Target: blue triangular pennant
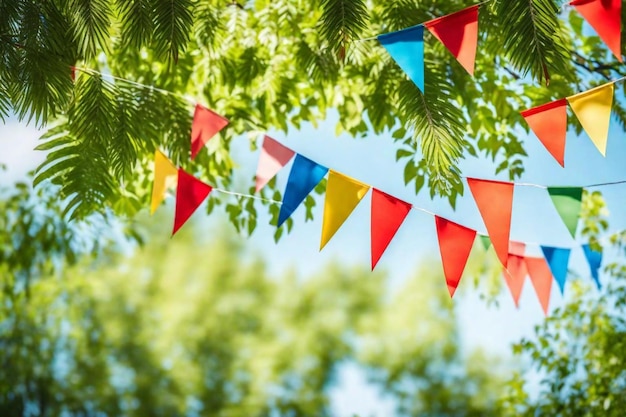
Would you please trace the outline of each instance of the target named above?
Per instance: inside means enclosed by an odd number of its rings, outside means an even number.
[[[599,290],[601,288],[601,284],[599,278],[599,270],[601,266],[602,262],[602,253],[591,249],[590,245],[586,244],[582,246],[582,247],[590,267],[591,274]]]
[[[569,258],[571,251],[570,249],[541,246],[542,251],[553,275],[558,284],[562,294],[564,293],[564,288],[567,276]]]
[[[378,40],[386,49],[391,56],[423,93],[424,91],[424,46],[423,39],[424,27],[419,25],[395,32],[379,35]]]
[[[288,219],[295,210],[323,178],[328,171],[328,168],[322,166],[301,155],[297,154],[293,164],[285,191],[282,204],[280,210],[278,224],[279,227]]]

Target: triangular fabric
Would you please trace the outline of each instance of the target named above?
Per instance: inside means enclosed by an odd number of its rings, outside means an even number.
[[[588,244],[584,244],[582,248],[589,265],[591,274],[593,279],[596,284],[598,289],[601,289],[601,285],[599,277],[599,270],[601,266],[602,262],[602,253],[594,250]]]
[[[566,142],[567,122],[567,99],[561,99],[559,100],[526,110],[521,113],[532,130],[545,147],[561,166],[564,167],[564,159]]]
[[[549,187],[548,192],[555,207],[561,218],[565,224],[572,237],[575,238],[579,218],[581,213],[583,189],[579,187]]]
[[[451,298],[453,296],[459,284],[475,239],[476,231],[450,221],[441,217],[435,216],[438,238],[444,273]]]
[[[488,250],[491,245],[491,241],[489,237],[490,236],[480,235],[480,241],[485,251]]]
[[[567,98],[571,107],[582,126],[594,144],[604,157],[606,152],[614,90],[614,84],[610,83],[593,89]]]
[[[229,121],[223,117],[201,105],[197,104],[195,108],[194,116],[192,125],[191,140],[191,159],[194,159],[200,151],[208,142],[208,141],[224,128],[228,125]]]
[[[324,247],[353,211],[369,190],[370,186],[337,172],[330,170],[327,186],[324,210],[320,251]]]
[[[423,37],[424,27],[419,25],[395,32],[379,35],[378,40],[386,49],[391,56],[401,68],[417,86],[424,93],[424,50]]]
[[[258,192],[284,167],[296,153],[268,136],[265,135],[260,155],[256,173],[256,192]]]
[[[467,70],[470,75],[474,75],[474,69],[478,38],[478,4],[454,13],[430,21],[424,24],[424,26],[454,55],[462,66]]]
[[[468,184],[475,200],[487,230],[493,246],[501,262],[506,268],[507,264],[513,200],[514,184],[506,182],[493,181],[468,178]]]
[[[620,62],[622,62],[621,45],[621,16],[622,0],[574,0],[570,2],[584,18],[594,29],[599,36],[607,45]]]
[[[373,270],[407,216],[411,209],[412,205],[374,188],[373,190],[371,206],[371,264]]]
[[[508,255],[507,268],[503,269],[503,276],[514,301],[516,307],[519,308],[519,301],[526,277],[528,274],[526,264],[524,261],[524,257],[515,255]]]
[[[175,218],[173,232],[173,236],[191,216],[203,202],[212,191],[212,187],[179,168],[178,173],[178,183],[176,195],[176,201]]]
[[[559,286],[561,292],[563,295],[567,276],[569,259],[571,250],[566,248],[560,248],[541,246],[541,249],[553,275]]]
[[[547,317],[550,298],[553,279],[551,271],[545,259],[541,258],[527,257],[525,260],[530,278],[532,284],[545,314]]]
[[[165,198],[167,189],[171,186],[175,185],[176,177],[178,173],[177,169],[167,157],[161,152],[161,151],[155,150],[154,171],[153,187],[152,191],[150,214],[152,215]]]
[[[302,202],[324,177],[328,171],[328,168],[322,166],[299,154],[297,154],[293,164],[283,198],[277,226],[280,227],[291,215]]]

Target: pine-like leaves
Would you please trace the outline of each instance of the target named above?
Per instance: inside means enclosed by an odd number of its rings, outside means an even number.
[[[193,25],[192,0],[153,0],[154,4],[154,25],[155,29],[154,36],[155,45],[160,54],[168,55],[176,62],[178,61],[179,51],[184,50],[188,41]]]
[[[322,36],[341,60],[345,58],[347,43],[357,39],[359,35],[367,27],[368,10],[364,0],[323,0],[322,5],[323,12],[320,21],[321,27],[320,31]]]
[[[109,31],[111,15],[111,11],[109,7],[109,1],[105,0],[70,0],[68,6],[68,10],[71,14],[73,21],[74,40],[78,46],[80,55],[86,59],[94,58],[99,50],[108,50],[109,42]]]

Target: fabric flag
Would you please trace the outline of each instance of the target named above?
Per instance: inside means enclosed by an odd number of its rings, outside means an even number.
[[[570,233],[573,238],[575,238],[578,221],[581,213],[583,189],[579,187],[549,187],[548,192],[555,207]]]
[[[544,258],[527,257],[525,260],[530,278],[532,284],[545,314],[547,317],[551,291],[553,278],[549,267]]]
[[[570,249],[541,246],[541,249],[553,275],[559,286],[561,293],[563,294],[567,276],[569,259],[571,251]]]
[[[562,99],[520,112],[532,130],[545,147],[563,168],[566,142],[567,120],[567,99]]]
[[[386,49],[391,56],[423,93],[424,91],[424,50],[423,37],[424,27],[419,25],[395,32],[379,35],[378,40]]]
[[[200,151],[207,143],[213,137],[225,127],[229,124],[228,120],[223,117],[199,104],[196,104],[192,126],[191,139],[191,159],[194,159]]]
[[[614,90],[614,83],[609,83],[582,93],[567,98],[568,101],[580,123],[602,155],[605,156],[607,143]]]
[[[602,253],[594,250],[587,244],[582,246],[586,258],[590,267],[591,274],[593,279],[596,284],[598,289],[600,289],[601,285],[599,277],[599,270],[601,266],[602,262]]]
[[[374,188],[372,196],[371,211],[371,264],[373,270],[407,216],[412,207],[411,204],[405,202]]]
[[[621,14],[622,0],[574,0],[570,2],[584,18],[594,29],[601,39],[608,45],[610,49],[620,62],[622,62],[621,45]]]
[[[523,255],[519,255],[509,254],[507,263],[509,265],[503,271],[503,276],[510,291],[516,307],[519,308],[519,301],[526,277],[528,273],[525,261]]]
[[[486,227],[493,246],[501,262],[505,267],[507,266],[512,208],[514,187],[513,183],[468,178],[468,183]]]
[[[280,227],[291,215],[295,210],[324,177],[328,171],[328,168],[322,166],[299,154],[297,154],[293,164],[285,191],[281,207],[277,226]]]
[[[324,247],[353,211],[369,190],[370,186],[330,169],[326,193],[320,250]]]
[[[154,170],[154,176],[152,193],[150,214],[153,214],[161,203],[165,198],[167,189],[172,185],[174,185],[178,172],[176,168],[168,158],[160,151],[156,149],[155,153]]]
[[[453,296],[459,284],[475,239],[476,231],[457,224],[443,218],[435,216],[437,232],[444,273],[451,298]]]
[[[293,157],[295,152],[276,141],[268,136],[265,135],[260,155],[256,175],[256,192],[259,192]]]
[[[454,55],[462,66],[472,75],[474,74],[474,69],[478,38],[478,4],[465,9],[430,21],[424,24],[424,26]]]
[[[212,190],[211,186],[206,184],[179,168],[178,173],[178,183],[176,195],[176,201],[175,218],[173,231],[173,235],[177,232],[209,195]]]
[[[491,245],[491,241],[489,237],[490,236],[480,235],[480,240],[482,245],[486,252],[486,250],[488,250]]]

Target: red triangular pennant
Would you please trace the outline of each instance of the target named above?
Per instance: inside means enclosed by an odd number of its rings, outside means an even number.
[[[462,66],[473,76],[474,70],[478,36],[478,4],[462,10],[427,22],[424,25],[457,59]]]
[[[561,99],[521,112],[521,114],[535,134],[545,147],[563,168],[566,141],[567,121],[567,99]]]
[[[615,56],[622,62],[621,45],[621,16],[622,0],[576,0],[569,2],[584,18],[594,29],[602,40],[606,43]]]
[[[196,156],[209,140],[229,124],[228,120],[214,112],[198,104],[197,104],[195,109],[191,135],[191,157],[193,160]]]
[[[371,208],[371,253],[372,271],[408,214],[412,206],[410,204],[400,200],[377,189],[373,189]]]
[[[508,266],[503,271],[503,276],[514,300],[516,307],[519,307],[519,301],[520,297],[526,277],[528,274],[526,265],[524,261],[525,249],[525,244],[517,242],[510,242],[509,247]]]
[[[203,202],[212,190],[211,186],[206,184],[179,168],[178,173],[178,184],[176,194],[176,201],[175,218],[173,231],[173,235],[177,232]]]
[[[436,225],[440,250],[444,273],[450,296],[453,297],[461,278],[476,236],[476,231],[457,224],[443,218],[435,216]]]
[[[506,268],[507,264],[508,256],[514,185],[513,183],[468,178],[468,183],[486,227],[493,246],[501,262]]]
[[[553,277],[549,266],[544,258],[535,258],[527,257],[525,260],[531,281],[539,300],[545,314],[546,316],[548,314],[548,310],[552,285]]]

